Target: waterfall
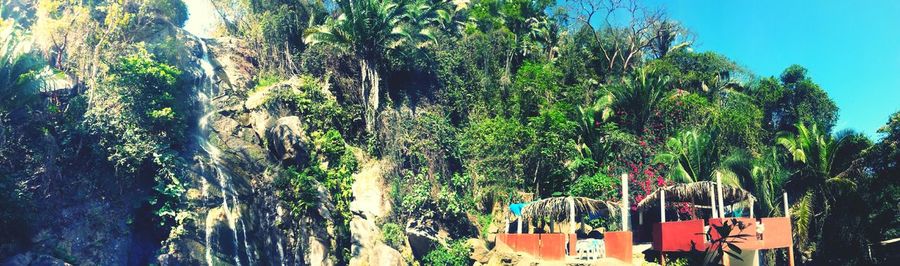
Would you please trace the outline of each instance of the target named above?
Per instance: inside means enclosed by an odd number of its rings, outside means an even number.
[[[248,242],[246,226],[241,217],[241,204],[234,186],[232,178],[223,166],[221,150],[212,143],[214,133],[210,125],[211,119],[218,111],[212,101],[220,93],[215,77],[215,70],[209,58],[209,49],[204,39],[210,37],[210,33],[215,26],[215,19],[218,15],[210,2],[206,1],[186,1],[190,15],[188,20],[185,24],[184,29],[196,36],[201,48],[201,57],[199,62],[204,78],[195,87],[197,100],[201,108],[202,114],[198,122],[198,129],[194,137],[200,149],[196,157],[200,163],[201,174],[205,180],[214,178],[219,186],[221,201],[219,207],[208,208],[205,229],[205,258],[208,265],[219,264],[214,257],[214,248],[218,247],[215,237],[220,237],[226,235],[221,232],[214,234],[216,230],[223,230],[216,226],[219,222],[219,217],[224,216],[231,234],[232,257],[234,265],[241,265],[244,261],[248,266],[253,264],[250,246]],[[203,182],[203,197],[209,198],[206,187],[208,183]],[[241,239],[239,231],[243,231]]]

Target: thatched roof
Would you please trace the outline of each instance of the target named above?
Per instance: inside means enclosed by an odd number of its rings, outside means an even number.
[[[710,191],[717,192],[715,189],[715,182],[709,181],[702,181],[683,184],[676,184],[662,188],[665,192],[666,202],[690,202],[701,205],[709,205],[711,202],[710,195]],[[723,185],[723,196],[725,205],[751,200],[755,201],[756,199],[751,193],[741,188],[727,185]],[[637,206],[640,211],[655,206],[659,203],[659,189],[640,201]]]
[[[552,221],[564,221],[569,219],[570,204],[569,197],[553,197],[536,201],[525,206],[522,211],[522,217],[528,220],[532,220],[544,218],[548,218]],[[603,216],[616,215],[616,205],[609,202],[582,197],[572,197],[575,209],[576,219],[580,219],[585,215],[593,214]]]

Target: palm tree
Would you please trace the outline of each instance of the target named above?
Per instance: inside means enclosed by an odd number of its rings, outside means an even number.
[[[692,130],[687,130],[678,133],[667,140],[665,146],[667,151],[657,154],[654,158],[654,162],[667,164],[670,168],[668,176],[675,181],[686,183],[701,181],[714,181],[716,172],[722,174],[724,184],[735,186],[742,186],[740,175],[734,174],[738,171],[727,168],[722,163],[722,158],[718,152],[717,145],[709,133]],[[732,155],[724,161],[733,161],[732,164],[737,164],[737,155]],[[737,167],[733,165],[730,167]]]
[[[670,79],[668,76],[652,77],[647,69],[641,67],[633,78],[623,78],[623,83],[611,86],[609,90],[613,95],[615,102],[614,106],[617,112],[623,112],[623,123],[635,134],[642,135],[648,130],[647,125],[657,110],[659,103],[663,101],[670,91],[669,84]]]
[[[585,151],[587,157],[592,157],[596,162],[601,162],[601,157],[605,157],[605,152],[602,144],[607,142],[601,129],[606,123],[612,115],[612,110],[610,107],[612,103],[612,95],[607,95],[597,99],[592,105],[578,108],[578,127],[579,131],[578,142],[581,149]]]
[[[416,40],[433,39],[433,31],[431,25],[437,23],[438,19],[437,9],[423,1],[418,1],[411,3],[405,1],[377,0],[338,0],[337,4],[342,13],[336,18],[329,18],[324,24],[309,28],[305,34],[304,41],[307,45],[329,44],[348,51],[354,55],[358,61],[363,86],[360,91],[360,95],[363,102],[366,115],[366,130],[371,132],[374,126],[374,120],[380,104],[380,70],[383,66],[385,56],[388,51]]]
[[[776,138],[776,142],[786,149],[789,158],[795,163],[796,170],[785,185],[786,189],[802,196],[796,202],[792,208],[792,212],[797,221],[796,235],[802,247],[810,244],[810,237],[817,239],[820,231],[816,227],[822,225],[825,219],[829,216],[831,207],[835,204],[837,197],[842,194],[856,189],[856,183],[848,178],[844,169],[838,169],[834,167],[835,156],[852,134],[839,134],[837,138],[833,138],[818,129],[816,125],[809,127],[802,124],[796,124],[797,133],[787,132],[779,132]]]
[[[39,90],[43,83],[41,71],[45,66],[36,55],[28,52],[28,47],[23,45],[23,41],[24,37],[17,25],[11,24],[0,29],[0,116],[4,116],[10,113],[22,111],[27,111],[27,107],[37,99]]]

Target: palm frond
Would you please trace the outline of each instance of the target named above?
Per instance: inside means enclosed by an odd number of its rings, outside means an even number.
[[[533,202],[525,206],[522,211],[522,218],[529,220],[539,220],[548,219],[554,221],[565,221],[569,219],[570,211],[570,203],[569,199],[571,198],[574,203],[575,213],[576,219],[580,218],[586,215],[614,216],[618,214],[616,205],[606,201],[598,200],[583,197],[553,197]]]
[[[665,191],[667,202],[688,202],[701,203],[705,204],[711,202],[710,195],[710,191],[715,191],[716,183],[711,181],[701,181],[689,183],[667,186],[656,190],[637,204],[638,209],[642,210],[657,206],[659,202],[660,191]],[[756,201],[757,199],[748,191],[736,186],[723,184],[722,189],[723,192],[724,204],[732,204],[747,201]]]

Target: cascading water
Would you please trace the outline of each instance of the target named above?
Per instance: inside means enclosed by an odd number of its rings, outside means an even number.
[[[205,258],[208,265],[218,265],[225,258],[217,258],[219,254],[231,253],[234,265],[253,265],[253,258],[247,236],[247,230],[244,222],[241,218],[240,202],[231,177],[223,165],[221,157],[223,152],[212,142],[214,133],[210,127],[210,118],[218,112],[213,103],[213,99],[218,95],[219,91],[215,76],[215,70],[210,60],[208,47],[203,38],[208,38],[210,33],[215,26],[215,19],[218,15],[210,2],[199,0],[185,1],[190,14],[188,21],[186,21],[184,29],[196,36],[201,47],[202,53],[199,63],[204,77],[195,87],[197,100],[202,109],[202,115],[198,122],[198,129],[194,137],[200,149],[196,158],[200,165],[201,175],[206,179],[217,181],[219,193],[215,195],[208,195],[209,182],[204,181],[202,190],[203,196],[211,201],[217,197],[222,197],[218,207],[209,208],[205,226]],[[213,250],[219,246],[216,237],[220,237],[230,235],[231,249],[227,251]],[[221,216],[225,217],[228,232],[221,232],[222,228],[217,227]],[[244,234],[239,238],[239,230]]]

